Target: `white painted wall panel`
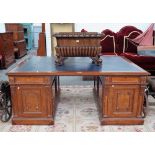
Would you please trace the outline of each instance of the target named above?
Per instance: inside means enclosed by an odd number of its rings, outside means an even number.
[[[0,23],[0,33],[5,32],[5,24],[4,23]]]
[[[33,30],[34,44],[34,48],[38,48],[38,46],[39,34],[42,30],[42,27],[40,26],[35,26],[34,25]]]
[[[90,32],[100,32],[105,29],[110,29],[115,32],[119,31],[123,26],[130,25],[134,26],[142,30],[143,31],[145,31],[147,29],[150,24],[151,23],[76,23],[75,26],[75,31],[80,32],[83,28]]]
[[[46,37],[46,44],[47,56],[51,56],[52,52],[51,51],[51,34],[50,23],[46,23],[45,25]]]

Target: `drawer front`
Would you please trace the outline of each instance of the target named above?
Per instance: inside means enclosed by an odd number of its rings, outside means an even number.
[[[133,77],[123,76],[121,77],[113,77],[111,78],[111,82],[112,84],[119,83],[133,84],[137,84],[140,83],[139,77]]]
[[[100,38],[80,38],[76,37],[74,38],[66,38],[68,39],[64,38],[57,38],[58,47],[59,46],[91,46],[89,45],[94,46],[100,46]]]
[[[46,77],[38,76],[40,77],[36,76],[21,76],[17,77],[9,77],[9,80],[11,84],[33,84],[31,85],[36,84],[51,84],[52,82],[53,77]]]

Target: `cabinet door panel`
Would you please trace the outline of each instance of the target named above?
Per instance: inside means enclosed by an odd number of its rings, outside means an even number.
[[[122,86],[118,86],[114,85],[116,86],[110,88],[109,101],[108,106],[109,111],[109,115],[113,117],[132,117],[136,116],[137,107],[138,101],[138,94],[139,94],[137,86],[128,86],[126,85]]]
[[[17,88],[18,104],[19,113],[18,114],[19,116],[28,117],[46,117],[48,115],[47,111],[47,107],[50,107],[51,107],[51,104],[48,106],[49,102],[48,101],[48,95],[46,98],[46,90],[45,88],[40,86],[41,87],[24,86],[20,86],[20,89],[19,87]]]

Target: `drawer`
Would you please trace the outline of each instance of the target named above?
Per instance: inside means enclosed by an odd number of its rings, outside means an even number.
[[[112,77],[111,80],[112,83],[126,83],[129,84],[127,83],[131,84],[129,83],[133,84],[137,84],[141,82],[140,81],[138,77],[130,77],[126,76],[123,76],[119,77]]]
[[[38,76],[40,77],[36,76],[20,76],[16,77],[9,77],[9,79],[10,83],[19,84],[51,84],[52,82],[53,77],[49,77],[45,76],[46,77]]]

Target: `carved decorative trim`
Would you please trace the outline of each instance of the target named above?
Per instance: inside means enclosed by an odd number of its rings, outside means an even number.
[[[123,47],[123,53],[125,53],[125,45],[126,39],[130,37],[130,35],[132,35],[134,33],[138,33],[140,36],[141,32],[137,31],[133,31],[131,32],[126,36],[124,36]]]
[[[105,40],[107,37],[111,37],[113,40],[114,50],[114,54],[117,55],[118,55],[116,52],[116,45],[114,36],[108,35],[106,35],[101,41],[101,42]]]

